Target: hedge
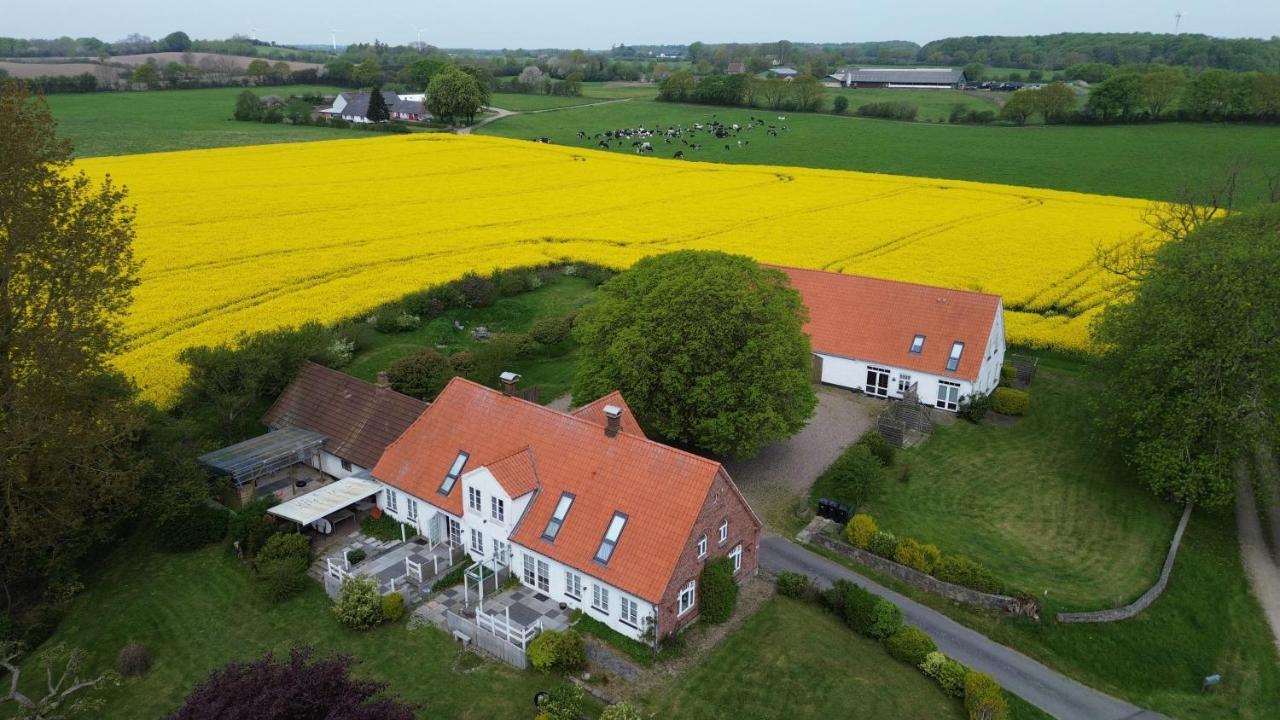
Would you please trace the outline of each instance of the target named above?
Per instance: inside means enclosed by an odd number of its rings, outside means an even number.
[[[802,573],[789,571],[780,572],[776,579],[777,592],[787,597],[802,598],[808,596],[812,584],[810,578]]]
[[[882,598],[878,598],[872,610],[871,623],[867,634],[871,637],[882,640],[891,636],[903,627],[904,621],[903,611],[895,604]]]
[[[967,715],[970,720],[1006,720],[1008,716],[1008,704],[998,683],[987,674],[971,670],[964,675],[964,699]]]
[[[892,560],[895,559],[898,542],[895,536],[891,533],[886,531],[878,530],[873,535],[868,545],[867,549],[874,554],[884,558]]]
[[[999,414],[1014,416],[1023,416],[1029,410],[1030,396],[1028,392],[1007,387],[997,387],[993,393],[993,400],[992,409]]]
[[[933,576],[940,580],[992,594],[1001,594],[1004,589],[1004,584],[993,572],[984,566],[965,557],[948,555],[943,557],[934,568]]]
[[[928,655],[938,649],[928,634],[913,626],[904,625],[884,641],[886,651],[892,656],[915,667],[919,667]]]
[[[867,432],[858,440],[858,444],[864,446],[880,461],[883,466],[888,467],[893,464],[896,453],[896,448],[884,438],[880,432],[873,430]]]
[[[894,555],[894,561],[924,573],[931,573],[941,558],[941,552],[937,546],[930,544],[924,544],[912,538],[904,538],[898,541]]]
[[[933,679],[945,693],[953,697],[960,698],[964,696],[965,675],[968,670],[960,663],[947,657],[941,652],[935,651],[928,654],[919,667],[928,676]]]
[[[849,543],[861,549],[867,549],[878,530],[875,520],[869,514],[859,513],[854,515],[846,527],[846,536]]]
[[[1016,380],[1018,375],[1017,368],[1010,363],[1005,362],[1001,368],[999,385],[1005,387],[1011,387]]]
[[[706,563],[701,574],[699,606],[699,616],[701,620],[714,624],[723,623],[731,617],[736,606],[738,588],[735,581],[732,561],[725,557],[720,557]]]
[[[856,509],[874,497],[883,481],[884,470],[883,465],[867,445],[855,443],[844,450],[840,456],[819,476],[814,485],[814,492],[821,496],[830,497],[845,503]]]

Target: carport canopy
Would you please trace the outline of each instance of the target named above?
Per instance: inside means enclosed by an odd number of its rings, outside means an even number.
[[[374,495],[382,489],[379,484],[370,480],[356,477],[348,477],[270,508],[268,512],[281,518],[296,522],[305,527],[318,520]]]

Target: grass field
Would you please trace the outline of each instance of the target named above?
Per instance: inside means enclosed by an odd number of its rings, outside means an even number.
[[[436,348],[447,354],[459,351],[476,349],[481,343],[473,338],[470,331],[477,326],[484,326],[492,332],[526,333],[537,319],[560,317],[580,308],[590,301],[594,290],[592,283],[580,278],[564,276],[536,290],[499,300],[491,307],[448,311],[412,332],[399,334],[376,334],[370,346],[358,353],[343,371],[369,381],[374,381],[378,373],[396,360],[428,348]],[[576,366],[577,344],[571,337],[552,350],[540,349],[530,357],[520,359],[509,369],[522,375],[521,388],[539,388],[539,400],[545,404],[570,391]],[[462,323],[464,330],[456,330],[454,322]]]
[[[852,632],[831,615],[814,606],[779,596],[761,609],[716,648],[702,663],[648,703],[645,709],[657,718],[695,718],[699,720],[824,720],[828,718],[871,718],[890,720],[964,718],[961,702],[945,696],[924,674],[889,657],[877,643]]]
[[[529,93],[492,93],[490,100],[490,105],[499,108],[521,112],[571,107],[584,105],[610,99],[606,97],[566,96],[560,96]]]
[[[58,134],[73,141],[77,156],[88,157],[189,149],[374,136],[366,131],[236,121],[231,118],[236,96],[245,88],[217,88],[213,89],[49,95],[47,99],[58,123]],[[273,94],[282,97],[292,94],[334,94],[338,88],[303,86],[273,86],[253,89],[261,96]]]
[[[137,256],[145,263],[126,328],[131,341],[120,361],[151,398],[167,401],[183,378],[174,358],[186,346],[230,341],[240,333],[310,321],[335,322],[466,272],[575,259],[623,267],[645,255],[685,248],[739,251],[768,262],[847,271],[1003,294],[1011,340],[1085,347],[1088,323],[1111,295],[1092,259],[1096,244],[1116,242],[1138,230],[1139,201],[1000,186],[778,167],[745,167],[666,161],[492,138],[418,134],[365,140],[267,145],[245,148],[90,159],[78,164],[93,176],[111,173],[138,206]]]
[[[905,102],[915,105],[918,109],[917,122],[946,122],[956,104],[975,111],[990,110],[998,113],[1004,95],[990,92],[979,93],[950,90],[915,90],[866,88],[862,89],[830,88],[822,110],[830,111],[834,97],[845,96],[849,103],[848,114],[853,114],[859,106],[874,102]]]
[[[1265,169],[1280,167],[1280,131],[1273,127],[1244,125],[1173,123],[1153,125],[1109,126],[996,127],[907,123],[819,114],[785,113],[786,122],[773,120],[780,113],[758,110],[673,104],[634,98],[629,102],[507,118],[482,128],[481,133],[517,138],[548,137],[555,143],[581,147],[596,147],[595,133],[614,128],[686,126],[716,118],[726,123],[745,124],[752,115],[789,128],[775,139],[757,129],[749,135],[750,145],[724,149],[724,142],[704,141],[704,150],[692,152],[680,144],[655,143],[656,155],[670,158],[676,150],[685,150],[689,159],[726,163],[788,165],[958,179],[1152,199],[1172,198],[1185,178],[1220,168],[1236,157],[1252,157],[1241,191],[1243,203],[1257,201],[1263,193]],[[612,152],[634,153],[629,143]],[[585,140],[575,137],[579,130],[587,133]]]
[[[900,453],[880,496],[868,508],[884,529],[937,545],[945,552],[963,555],[982,562],[1017,589],[1032,593],[1057,609],[1099,609],[1125,604],[1145,591],[1157,577],[1177,519],[1177,508],[1158,501],[1106,456],[1093,432],[1088,383],[1080,366],[1042,367],[1032,388],[1032,412],[1012,426],[959,422],[939,429],[921,446]],[[910,481],[900,482],[901,469],[909,464]]]
[[[113,554],[59,627],[53,641],[64,641],[88,651],[86,669],[114,667],[118,649],[131,640],[145,644],[154,662],[149,674],[125,680],[122,687],[104,692],[108,704],[97,718],[126,720],[157,718],[174,708],[190,690],[212,670],[234,659],[250,660],[267,651],[283,653],[296,644],[310,644],[322,653],[347,653],[358,659],[357,673],[389,682],[389,691],[408,702],[421,704],[423,717],[528,720],[533,694],[558,682],[549,676],[514,670],[494,661],[464,674],[450,668],[457,654],[454,638],[432,628],[410,633],[403,623],[383,626],[364,634],[343,628],[331,617],[329,600],[318,584],[310,581],[305,594],[275,606],[258,599],[248,574],[222,545],[187,554],[159,554],[134,541]],[[25,679],[33,684],[44,680],[33,675]]]

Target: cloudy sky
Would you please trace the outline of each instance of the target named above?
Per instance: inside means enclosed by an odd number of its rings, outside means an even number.
[[[339,43],[379,40],[394,44],[415,41],[421,28],[422,40],[441,47],[511,48],[522,47],[578,47],[598,49],[618,44],[713,42],[913,40],[919,42],[955,35],[1014,35],[1077,31],[1131,31],[1172,32],[1178,12],[1182,12],[1181,31],[1233,37],[1268,37],[1280,34],[1280,0],[1000,0],[970,3],[939,0],[792,0],[788,2],[749,0],[542,0],[379,0],[369,3],[340,0],[222,0],[201,3],[166,0],[59,0],[51,2],[0,0],[0,35],[24,37],[93,36],[110,41],[135,32],[158,38],[178,28],[199,39],[252,33],[283,43],[327,43],[336,28]]]

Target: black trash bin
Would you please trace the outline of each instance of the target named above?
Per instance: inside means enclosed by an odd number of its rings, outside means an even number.
[[[842,525],[847,523],[851,516],[851,508],[846,504],[830,498],[821,498],[818,502],[817,514],[821,517],[834,521]]]

